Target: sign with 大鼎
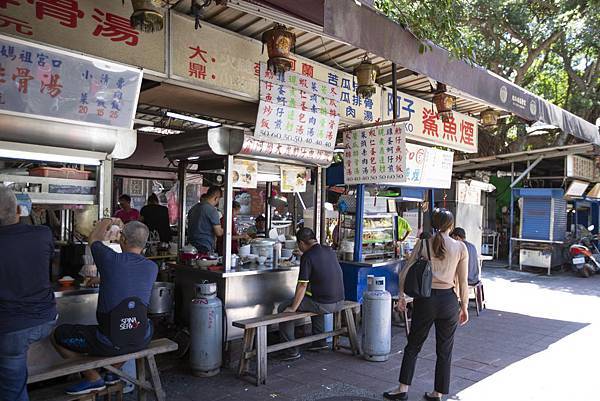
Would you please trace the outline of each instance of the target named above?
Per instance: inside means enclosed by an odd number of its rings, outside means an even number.
[[[405,131],[407,139],[411,139],[420,142],[453,149],[468,153],[478,153],[478,121],[474,118],[454,111],[448,121],[443,121],[438,115],[433,104],[422,99],[399,92],[397,98],[398,118],[410,118],[405,124]],[[391,89],[383,92],[384,98],[383,102],[387,105],[384,111],[385,119],[391,119],[393,115],[393,97]]]
[[[275,74],[267,69],[265,64],[261,64],[260,85],[261,89],[259,109],[255,129],[255,136],[264,140],[329,151],[334,151],[339,119],[337,113],[339,94],[337,88],[325,82],[320,81],[291,72]]]
[[[389,126],[355,130],[344,133],[344,182],[348,184],[387,183],[403,183],[406,179],[406,144],[402,124],[395,124]]]
[[[9,111],[104,125],[132,129],[143,72],[139,69],[33,44],[20,40],[0,35],[0,109]]]

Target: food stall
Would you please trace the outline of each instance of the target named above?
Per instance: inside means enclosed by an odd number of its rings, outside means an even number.
[[[307,177],[313,176],[309,183],[304,182],[312,196],[313,205],[321,204],[320,180],[322,168],[330,163],[333,153],[289,145],[274,146],[270,143],[246,134],[242,130],[220,127],[164,137],[162,141],[166,157],[179,163],[181,178],[185,181],[186,167],[196,164],[200,174],[222,174],[224,186],[224,221],[229,222],[225,231],[225,250],[221,263],[208,267],[201,262],[172,264],[176,287],[176,319],[186,325],[189,321],[189,306],[195,294],[195,284],[208,280],[217,284],[217,294],[223,303],[227,322],[227,340],[239,338],[243,333],[231,325],[232,321],[274,313],[279,303],[293,297],[298,275],[298,263],[280,259],[276,264],[270,256],[262,265],[251,261],[249,255],[231,255],[231,201],[234,197],[234,186],[239,187],[246,174],[250,174],[255,186],[261,182],[271,189],[278,185],[281,193],[283,176],[287,170],[305,170]],[[253,254],[273,255],[273,241],[258,239],[250,245]],[[270,195],[265,202],[265,210],[270,210],[272,202]],[[288,238],[283,247],[295,246],[293,239]],[[180,238],[185,238],[185,224],[180,226]],[[183,205],[180,201],[180,213],[188,209],[182,196]],[[315,215],[316,230],[318,234],[320,218]],[[255,166],[255,171],[248,172],[248,164]],[[268,227],[273,223],[269,221],[270,213],[266,213]]]
[[[54,286],[60,323],[94,323],[98,288],[77,289],[78,274],[84,263],[85,239],[98,217],[111,216],[112,160],[129,157],[136,147],[133,121],[142,75],[139,69],[0,35],[1,46],[13,49],[16,54],[35,56],[39,57],[33,65],[26,57],[5,58],[1,64],[8,79],[0,81],[0,183],[14,190],[25,214],[22,219],[25,224],[43,224],[51,227],[55,241],[54,257],[48,272]],[[29,354],[30,366],[41,367],[60,359],[48,342],[44,341],[33,345]]]

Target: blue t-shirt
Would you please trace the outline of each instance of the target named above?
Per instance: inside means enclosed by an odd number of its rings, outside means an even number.
[[[471,243],[467,241],[463,241],[467,249],[469,257],[468,266],[468,284],[471,285],[477,284],[480,280],[479,262],[479,258],[477,250],[475,246]]]
[[[217,208],[214,206],[206,202],[202,202],[193,206],[188,214],[188,241],[201,252],[208,252],[215,249],[215,241],[214,226],[220,226],[220,216]]]
[[[100,274],[100,284],[97,309],[99,313],[108,313],[121,303],[125,298],[137,297],[148,307],[152,289],[158,273],[158,267],[155,263],[138,254],[128,253],[117,253],[101,242],[97,241],[90,245],[94,261]]]
[[[0,334],[12,332],[40,325],[55,319],[57,313],[56,308],[54,294],[50,281],[50,268],[54,247],[51,230],[46,226],[34,226],[19,224],[0,226]]]

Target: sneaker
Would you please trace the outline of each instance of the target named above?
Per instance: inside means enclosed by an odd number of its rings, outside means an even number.
[[[113,385],[119,383],[121,379],[120,378],[119,376],[111,372],[107,372],[104,377],[104,381],[106,385]]]
[[[314,352],[318,352],[323,350],[327,350],[329,347],[329,345],[325,342],[314,342],[306,349],[309,351]]]
[[[283,352],[279,355],[277,355],[277,359],[281,361],[291,361],[299,359],[301,357],[301,353],[297,351],[289,351],[287,352]]]
[[[103,379],[99,379],[99,380],[92,382],[85,380],[73,385],[65,390],[67,394],[72,395],[77,395],[88,394],[92,392],[99,391],[105,389],[106,387],[105,383]]]

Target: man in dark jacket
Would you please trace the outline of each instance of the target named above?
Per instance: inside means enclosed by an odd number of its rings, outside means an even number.
[[[0,401],[27,401],[27,351],[31,344],[48,336],[54,327],[57,314],[53,290],[49,278],[49,271],[54,250],[52,232],[47,226],[41,225],[36,226],[19,224],[20,210],[14,192],[0,184],[0,361]]]

